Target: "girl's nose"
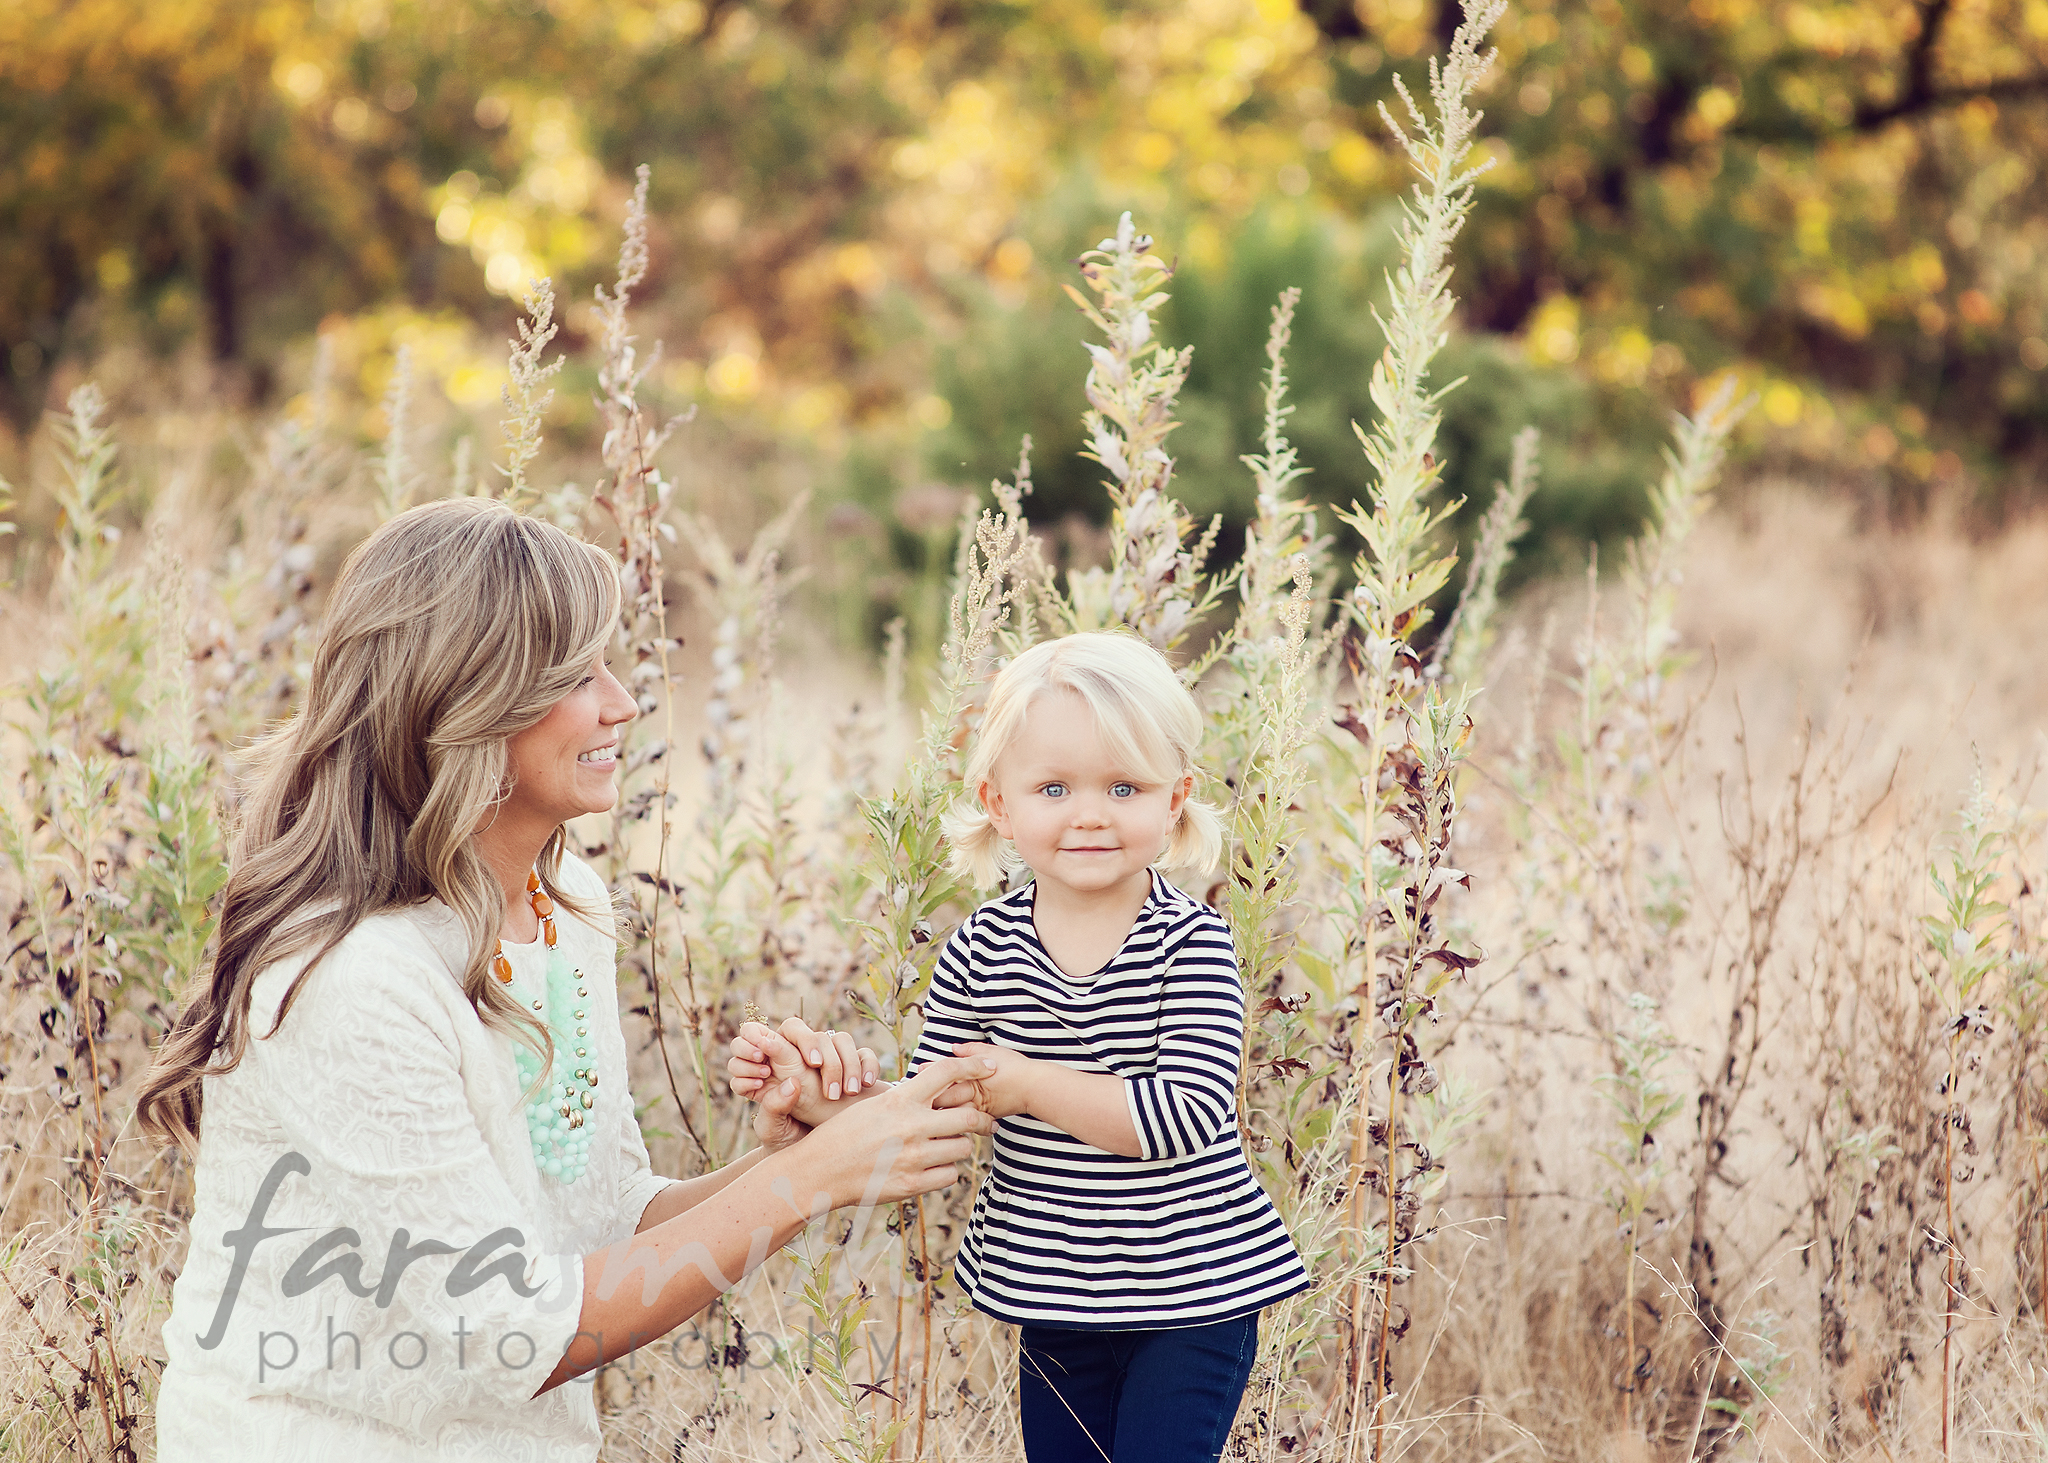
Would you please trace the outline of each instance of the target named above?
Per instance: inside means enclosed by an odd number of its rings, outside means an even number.
[[[1083,796],[1074,798],[1074,806],[1069,818],[1074,826],[1089,827],[1099,827],[1107,825],[1106,806],[1100,798]]]

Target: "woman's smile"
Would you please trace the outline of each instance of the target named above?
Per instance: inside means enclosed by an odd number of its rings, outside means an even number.
[[[615,777],[620,736],[617,728],[637,715],[637,706],[598,656],[584,681],[559,701],[538,723],[507,739],[512,788],[496,817],[503,826],[532,824],[548,830],[577,816],[608,811],[616,801]]]

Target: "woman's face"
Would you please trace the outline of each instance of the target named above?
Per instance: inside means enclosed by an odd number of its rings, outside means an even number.
[[[498,812],[499,819],[551,828],[580,815],[608,811],[616,801],[615,769],[619,727],[637,715],[634,701],[598,655],[582,683],[552,707],[538,723],[507,740],[512,790]]]

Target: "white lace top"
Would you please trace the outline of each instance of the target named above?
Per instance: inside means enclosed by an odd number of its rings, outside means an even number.
[[[578,1329],[583,1255],[627,1237],[665,1181],[651,1174],[629,1094],[616,998],[613,936],[563,909],[556,918],[561,949],[589,978],[588,1030],[599,1072],[589,1167],[572,1185],[541,1176],[533,1158],[510,1039],[482,1025],[459,988],[463,938],[447,906],[435,902],[363,921],[308,978],[276,1036],[253,1040],[236,1071],[206,1080],[190,1248],[165,1326],[166,1370],[157,1408],[160,1463],[293,1459],[297,1463],[592,1463],[601,1441],[588,1378],[533,1397]],[[255,982],[252,1031],[265,1032],[302,959],[268,969]],[[601,908],[607,891],[587,865],[564,859],[563,888]],[[507,945],[521,988],[543,990],[544,950]]]

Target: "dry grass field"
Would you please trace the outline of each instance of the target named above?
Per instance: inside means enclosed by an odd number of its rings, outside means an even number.
[[[607,444],[595,488],[545,491],[513,452],[501,492],[618,546],[628,593],[613,665],[642,698],[617,813],[575,831],[631,913],[618,975],[655,1164],[685,1174],[741,1151],[747,1115],[717,1074],[746,1002],[852,1027],[893,1062],[911,1047],[935,946],[976,897],[946,870],[936,818],[958,792],[958,746],[989,668],[1024,637],[1121,622],[1182,657],[1211,716],[1206,772],[1231,821],[1229,865],[1196,887],[1231,919],[1250,996],[1242,1136],[1315,1274],[1314,1291],[1273,1309],[1229,1456],[1264,1459],[2048,1458],[2048,1011],[2037,659],[2048,636],[2048,519],[1972,536],[1935,513],[1907,528],[1868,525],[1822,486],[1717,475],[1740,405],[1703,387],[1639,540],[1589,580],[1547,581],[1493,604],[1534,458],[1508,484],[1471,563],[1449,564],[1436,519],[1428,366],[1451,305],[1442,268],[1470,135],[1456,59],[1414,150],[1421,176],[1388,321],[1347,592],[1291,467],[1282,361],[1293,299],[1278,307],[1258,510],[1242,565],[1223,568],[1172,497],[1165,433],[1186,360],[1150,334],[1162,266],[1128,224],[1089,257],[1091,432],[1112,514],[1102,562],[1052,576],[1028,522],[1027,470],[964,524],[944,653],[832,654],[793,590],[825,534],[799,505],[779,519],[691,485],[689,427],[668,442],[641,406],[624,303],[637,276],[631,228],[597,378]],[[0,1000],[0,1458],[148,1458],[163,1316],[184,1248],[190,1165],[141,1142],[129,1106],[150,1046],[203,957],[242,745],[290,708],[327,579],[348,543],[446,475],[394,446],[360,461],[324,433],[316,392],[273,424],[112,420],[85,389],[41,445],[6,623],[0,878],[6,981]],[[823,1224],[691,1326],[596,1377],[610,1459],[1018,1458],[1012,1335],[963,1308],[948,1271],[972,1189]],[[515,356],[512,442],[541,428],[547,382],[540,348]]]

